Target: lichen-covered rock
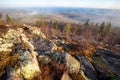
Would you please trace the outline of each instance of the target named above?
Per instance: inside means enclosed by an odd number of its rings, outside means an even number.
[[[14,77],[15,77],[21,80],[26,79],[28,80],[29,78],[29,80],[37,76],[41,73],[41,71],[38,64],[37,60],[32,58],[32,56],[31,56],[29,51],[26,51],[21,50],[17,51],[19,55],[18,64],[16,69],[11,67],[8,67],[10,68],[6,70],[9,70],[7,72],[8,76],[7,74],[9,80],[10,77],[10,79],[13,78],[13,79],[11,80],[17,80],[15,79],[14,78]]]
[[[23,24],[24,27],[25,27],[24,30],[26,30],[29,31],[31,34],[38,36],[39,38],[41,38],[41,39],[46,39],[46,36],[41,32],[40,28],[34,27],[34,26],[28,26],[29,25]],[[25,28],[27,28],[25,29]]]
[[[13,44],[18,42],[18,37],[17,39],[18,33],[18,31],[11,29],[10,29],[6,32],[8,33],[5,33],[2,37],[1,39],[0,37],[0,51],[12,51],[12,49],[11,48],[15,45]]]
[[[13,29],[9,29],[5,35],[3,36],[6,40],[13,41],[13,42],[18,41],[18,37],[19,31]]]
[[[0,52],[5,51],[12,51],[11,47],[12,48],[13,47],[13,43],[4,43],[6,44],[1,44],[0,47]]]
[[[1,41],[4,39],[0,38],[0,42]]]
[[[15,79],[14,78],[14,77],[18,76],[16,77],[21,80],[25,79],[30,80],[35,77],[39,75],[41,72],[40,67],[39,69],[39,65],[37,61],[37,60],[32,57],[30,52],[28,51],[18,50],[20,49],[16,50],[18,49],[14,50],[18,52],[16,53],[19,54],[19,58],[17,62],[18,64],[16,69],[11,67],[8,67],[10,68],[6,70],[9,70],[7,72],[8,76],[7,74],[8,78],[13,78],[12,80],[17,80]]]
[[[17,80],[15,79],[14,78],[15,77],[17,76],[18,79],[23,80],[23,79],[30,80],[37,76],[41,74],[41,71],[39,67],[39,64],[36,57],[36,52],[34,50],[34,46],[29,42],[27,40],[25,36],[24,34],[24,36],[20,36],[20,40],[21,44],[20,43],[17,45],[15,45],[13,50],[12,53],[17,53],[19,56],[17,63],[18,63],[17,66],[17,68],[14,68],[10,66],[7,67],[10,69],[7,69],[8,79],[11,79],[12,78],[14,79],[11,80]]]
[[[65,59],[66,63],[65,63],[67,70],[71,73],[78,73],[80,70],[80,65],[79,61],[70,55],[71,54],[66,53]]]
[[[41,38],[46,38],[46,36],[41,32],[37,30],[33,30],[32,33],[33,34],[39,36]]]
[[[46,64],[50,63],[51,59],[47,56],[43,55],[39,55],[41,56],[38,56],[38,59],[39,63],[43,65]]]
[[[31,42],[34,46],[36,51],[43,51],[41,52],[52,51],[57,50],[57,47],[55,43],[50,40],[46,39],[41,39],[37,37],[33,37],[31,41]]]

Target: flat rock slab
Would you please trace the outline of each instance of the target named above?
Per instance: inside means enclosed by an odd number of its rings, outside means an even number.
[[[87,78],[93,80],[97,80],[97,75],[95,70],[91,63],[90,63],[88,59],[83,56],[76,56],[76,60],[77,58],[78,60],[79,61],[81,65],[81,69],[85,74]]]
[[[107,65],[108,65],[110,70],[111,70],[116,74],[120,76],[120,55],[116,53],[106,50],[100,49],[98,49],[97,52],[97,54],[101,56],[102,61]]]

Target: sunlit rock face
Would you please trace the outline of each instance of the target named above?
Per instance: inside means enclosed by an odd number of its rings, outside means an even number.
[[[68,74],[66,73],[64,73],[61,79],[62,80],[72,80]]]
[[[13,44],[18,42],[18,37],[17,39],[18,33],[18,31],[11,29],[10,29],[6,32],[8,33],[3,34],[2,37],[1,39],[0,37],[0,51],[12,51],[12,49],[11,48],[15,45]]]
[[[19,69],[18,70],[19,76],[21,74],[25,77],[23,78],[30,79],[31,79],[36,76],[40,74],[41,72],[39,68],[39,66],[36,58],[35,60],[30,54],[30,52],[26,51],[22,53],[21,54],[20,59],[19,60],[21,68]],[[19,71],[20,69],[20,73]],[[21,62],[22,61],[24,62]]]
[[[80,69],[80,65],[79,61],[70,55],[71,54],[66,53],[65,59],[66,61],[66,67],[69,71],[71,73],[78,73]]]
[[[7,73],[8,80],[10,79],[13,80],[21,80],[25,79],[30,80],[37,76],[41,74],[41,70],[40,70],[38,62],[36,56],[36,52],[34,51],[34,47],[28,40],[24,34],[19,34],[21,35],[17,38],[21,38],[19,39],[20,41],[21,42],[17,44],[19,45],[15,45],[12,51],[12,53],[15,53],[19,55],[18,62],[17,60],[17,65],[14,67],[8,66]]]
[[[34,77],[39,75],[41,73],[41,69],[40,71],[39,66],[37,60],[32,57],[30,52],[29,51],[17,50],[17,54],[19,54],[18,63],[16,66],[18,68],[14,68],[10,67],[6,70],[9,70],[7,71],[8,77],[9,79],[13,78],[11,79],[14,80],[21,79],[19,80],[26,79],[30,79],[34,78]],[[15,77],[17,78],[14,78]]]

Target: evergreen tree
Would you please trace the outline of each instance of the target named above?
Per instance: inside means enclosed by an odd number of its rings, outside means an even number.
[[[52,26],[53,28],[53,21],[51,19],[49,23],[51,28]]]
[[[8,25],[12,24],[12,20],[8,14],[6,14],[6,20],[7,24],[10,24]]]
[[[89,24],[89,18],[85,23],[84,25],[87,27],[91,24]]]
[[[70,32],[71,27],[70,23],[66,23],[63,29],[64,32]]]
[[[105,29],[105,22],[103,22],[100,26],[100,28],[99,33],[103,34]]]
[[[97,22],[95,25],[95,27],[98,27],[99,26]]]
[[[110,23],[107,25],[106,34],[110,33],[111,29],[111,23]]]
[[[73,33],[76,33],[77,31],[77,29],[75,25],[73,28]]]
[[[37,22],[36,20],[36,24],[40,27],[44,27],[45,25],[43,20],[38,20]]]
[[[2,13],[0,13],[0,20],[2,17]]]
[[[58,22],[56,21],[55,20],[53,27],[54,29],[58,30],[59,28]]]

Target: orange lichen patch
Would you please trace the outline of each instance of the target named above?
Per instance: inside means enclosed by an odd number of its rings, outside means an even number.
[[[4,21],[0,19],[0,25],[4,25],[6,23]]]
[[[53,67],[52,66],[51,71],[53,75],[53,77],[61,78],[63,74],[63,73],[66,69],[65,65],[61,63],[57,63],[55,61],[51,62],[51,63]]]
[[[61,47],[57,47],[57,51],[62,51],[63,49],[63,47],[59,46]]]
[[[84,55],[89,57],[90,56],[91,56],[94,51],[95,53],[95,48],[93,46],[90,46],[86,47],[84,50],[83,48],[83,53]]]
[[[77,74],[70,74],[71,78],[74,80],[85,80],[85,79],[80,72]]]
[[[41,76],[43,80],[51,80],[50,73],[50,66],[46,65],[47,66],[40,65],[41,72],[42,72]]]
[[[72,50],[68,52],[70,53],[68,54],[75,55],[82,55],[83,51],[82,50],[80,51],[76,51]]]
[[[69,53],[69,54],[76,55],[82,55],[83,51],[82,52],[83,48],[78,44],[76,44],[68,43],[71,45],[68,47],[66,47]]]
[[[8,27],[4,25],[0,25],[0,35],[7,32],[9,27]]]

